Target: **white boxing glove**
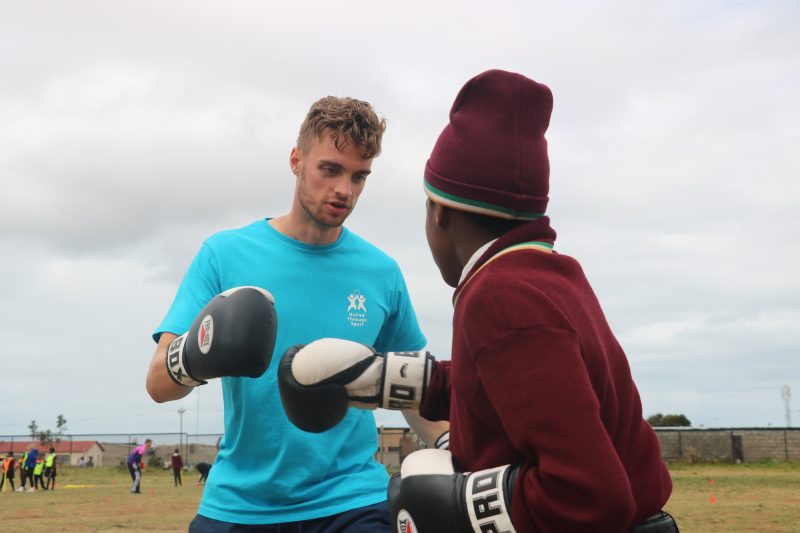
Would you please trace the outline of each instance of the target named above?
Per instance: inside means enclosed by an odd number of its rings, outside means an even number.
[[[288,418],[299,428],[311,432],[320,432],[328,430],[340,422],[350,406],[371,409],[378,408],[418,410],[425,394],[435,358],[427,351],[378,353],[370,347],[353,341],[333,338],[324,338],[305,345],[294,346],[285,353],[279,367],[278,380],[282,401]]]

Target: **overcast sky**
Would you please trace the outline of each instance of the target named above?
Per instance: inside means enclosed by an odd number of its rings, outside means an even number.
[[[549,214],[559,235],[555,250],[580,260],[630,361],[646,415],[683,412],[696,427],[785,425],[781,386],[792,386],[794,425],[800,424],[800,63],[800,4],[793,1],[500,1],[310,2],[232,1],[0,1],[0,435],[24,435],[31,420],[51,430],[62,413],[72,433],[177,432],[182,407],[185,432],[222,432],[222,399],[217,381],[176,403],[154,404],[144,389],[145,374],[155,345],[149,335],[165,315],[182,275],[202,240],[213,232],[288,212],[294,183],[287,159],[310,103],[327,94],[368,99],[389,122],[383,149],[348,226],[398,259],[432,352],[448,359],[451,334],[451,289],[442,282],[425,242],[422,170],[457,92],[466,80],[490,67],[516,71],[552,87],[555,107],[548,136],[552,170]],[[393,426],[401,418],[379,411],[377,421]]]

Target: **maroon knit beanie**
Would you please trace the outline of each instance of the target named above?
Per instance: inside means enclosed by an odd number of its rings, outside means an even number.
[[[424,175],[426,192],[433,201],[460,210],[502,218],[525,220],[543,216],[547,206],[549,185],[549,164],[545,132],[549,124],[552,107],[552,93],[548,87],[519,74],[498,70],[489,70],[469,80],[458,93],[450,112],[450,121],[440,135],[427,162]]]

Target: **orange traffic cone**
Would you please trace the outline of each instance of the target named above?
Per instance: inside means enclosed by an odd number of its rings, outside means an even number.
[[[153,496],[154,494],[154,488],[150,488],[150,495]]]
[[[715,497],[713,493],[711,493],[708,501],[709,501],[710,504],[712,504],[716,503],[716,501]]]

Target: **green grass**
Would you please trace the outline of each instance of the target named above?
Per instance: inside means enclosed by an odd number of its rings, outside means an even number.
[[[800,463],[726,464],[704,465],[703,464],[669,464],[674,486],[672,495],[665,509],[675,516],[682,531],[690,533],[721,532],[796,533],[800,531]]]
[[[196,511],[204,486],[195,486],[199,475],[192,471],[184,476],[184,486],[173,487],[171,472],[149,468],[144,471],[141,496],[129,494],[130,478],[126,470],[121,468],[103,468],[83,469],[64,467],[59,472],[57,490],[32,493],[9,493],[6,487],[0,497],[0,530],[10,533],[69,532],[185,532]],[[673,495],[665,508],[675,516],[683,533],[727,532],[796,533],[800,530],[800,464],[774,463],[737,465],[729,464],[688,464],[674,463],[669,465],[674,485]],[[715,502],[708,501],[713,493]]]
[[[143,472],[141,496],[129,493],[131,480],[126,468],[88,468],[60,467],[55,491],[29,493],[7,493],[7,484],[0,496],[0,531],[12,533],[77,532],[117,532],[121,531],[162,532],[185,532],[197,509],[204,486],[195,486],[199,475],[193,470],[185,475],[183,487],[173,487],[172,472],[147,467]]]

